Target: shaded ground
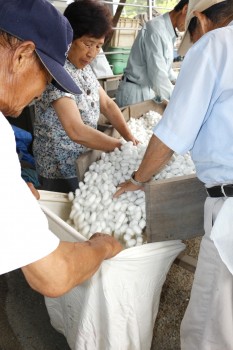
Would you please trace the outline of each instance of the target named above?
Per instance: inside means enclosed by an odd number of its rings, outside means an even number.
[[[40,295],[32,290],[27,284],[20,269],[1,276],[0,277],[0,350],[70,350],[64,337],[56,331],[51,326],[44,302],[44,298]]]
[[[177,265],[173,264],[168,274],[162,290],[161,297],[160,306],[154,328],[154,334],[152,342],[151,350],[180,350],[180,325],[189,300],[194,274]],[[197,257],[199,250],[200,238],[196,238],[184,242],[187,246],[185,253],[195,258]]]

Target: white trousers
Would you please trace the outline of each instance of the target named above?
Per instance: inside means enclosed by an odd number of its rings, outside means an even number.
[[[233,350],[233,277],[227,268],[223,263],[210,237],[212,226],[224,201],[224,198],[208,198],[205,203],[205,234],[202,240],[199,254],[197,267],[194,278],[190,301],[181,324],[181,350]]]

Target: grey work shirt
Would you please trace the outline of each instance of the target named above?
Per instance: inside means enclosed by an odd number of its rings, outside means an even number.
[[[133,96],[128,96],[126,90],[133,90],[129,93],[137,95],[136,89],[141,89],[145,91],[153,90],[158,100],[163,99],[169,100],[174,86],[171,81],[176,80],[176,76],[172,68],[172,66],[174,55],[174,45],[176,38],[176,34],[171,21],[169,13],[164,13],[166,14],[158,16],[152,20],[148,21],[139,33],[131,49],[127,65],[124,72],[124,77],[127,78],[137,86],[131,86],[127,88],[126,84],[128,84],[125,79],[121,82],[119,89],[120,91],[122,88],[122,95],[127,96],[128,100],[124,102],[128,104],[139,102],[145,99],[144,98],[140,101],[133,101]],[[116,99],[121,99],[120,92]],[[125,85],[124,91],[121,85]],[[148,96],[152,94],[148,92]],[[123,105],[120,102],[119,105]]]

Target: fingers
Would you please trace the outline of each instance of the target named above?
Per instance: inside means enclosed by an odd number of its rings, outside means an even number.
[[[36,188],[34,186],[31,182],[27,182],[27,184],[30,189],[32,193],[35,197],[38,201],[40,199],[40,195]]]
[[[139,144],[140,142],[140,141],[134,138],[132,141],[133,141],[133,145],[135,146]]]
[[[113,196],[113,198],[117,198],[122,194],[125,192],[124,187],[120,187],[115,193]]]
[[[168,106],[168,100],[162,100],[162,102],[166,108],[167,104]]]
[[[92,240],[90,239],[95,239],[101,237],[109,236],[109,235],[104,233],[98,232],[94,233],[89,239]]]
[[[121,251],[123,250],[123,247],[120,242],[113,237],[108,235],[107,234],[106,241],[109,243],[111,247],[112,248],[108,250],[108,253],[105,259],[108,259],[115,256],[116,255]]]
[[[99,242],[99,244],[104,245],[106,249],[106,254],[105,259],[108,259],[114,256],[120,252],[123,248],[119,241],[118,242],[115,238],[108,234],[102,233],[97,232],[91,236],[89,240]]]
[[[115,241],[111,257],[113,257],[119,253],[123,250],[123,246],[116,240]]]
[[[132,135],[131,136],[128,140],[127,138],[127,141],[131,141],[135,147],[137,145],[141,142]]]
[[[139,186],[134,185],[131,181],[127,181],[119,185],[118,186],[119,189],[117,190],[113,196],[113,198],[117,198],[122,194],[129,191],[136,191],[142,188],[143,187]]]

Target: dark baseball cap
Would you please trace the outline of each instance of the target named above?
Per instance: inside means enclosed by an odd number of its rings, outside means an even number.
[[[41,61],[53,78],[52,83],[60,90],[74,94],[81,94],[81,90],[79,88],[64,68],[65,61],[73,38],[73,31],[67,19],[47,0],[0,0],[0,29],[23,41],[27,41],[28,40],[34,42],[36,48],[35,50]]]

